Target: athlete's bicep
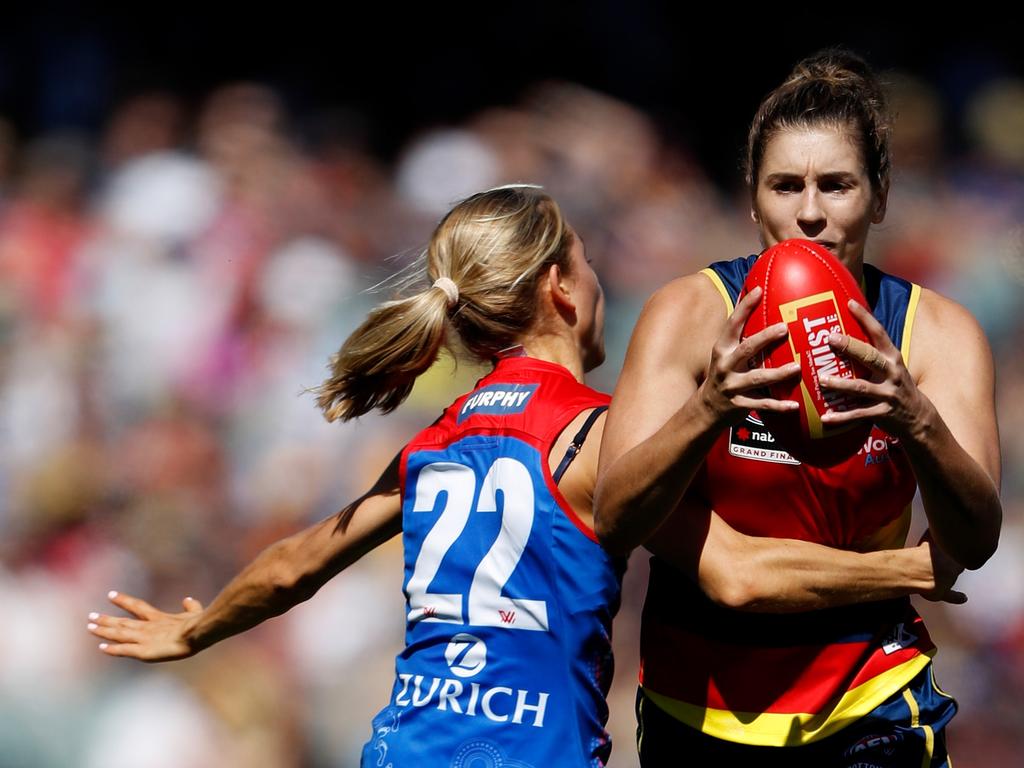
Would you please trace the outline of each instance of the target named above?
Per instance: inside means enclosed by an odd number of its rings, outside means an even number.
[[[958,443],[984,470],[998,488],[1000,481],[1000,451],[995,406],[994,364],[990,347],[980,326],[971,314],[961,306],[930,291],[923,291],[911,347],[912,373],[916,368],[918,388],[932,403]]]
[[[602,444],[600,467],[602,473],[623,455],[655,433],[687,400],[698,386],[710,357],[711,348],[726,319],[725,305],[707,276],[696,274],[675,281],[656,292],[645,305],[633,333],[622,370],[614,393]]]

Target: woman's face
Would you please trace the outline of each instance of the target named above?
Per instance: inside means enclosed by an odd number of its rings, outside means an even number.
[[[583,354],[584,371],[591,371],[605,360],[604,338],[604,294],[598,278],[586,256],[584,244],[578,235],[574,233],[574,240],[570,253],[570,268],[569,275],[572,281],[572,291],[577,310],[577,334]]]
[[[857,277],[861,276],[865,243],[870,224],[882,222],[885,214],[886,190],[873,190],[861,151],[845,129],[822,125],[783,129],[770,138],[764,151],[751,216],[759,226],[763,245],[769,247],[789,238],[801,238],[819,243],[830,251]]]

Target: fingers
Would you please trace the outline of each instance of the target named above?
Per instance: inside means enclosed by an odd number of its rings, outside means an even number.
[[[860,363],[869,370],[886,373],[889,367],[889,361],[877,348],[858,339],[842,334],[832,334],[829,339],[829,343],[835,351],[844,356]]]
[[[143,600],[115,591],[108,592],[108,599],[117,606],[141,619],[150,619],[159,614],[159,611]]]
[[[792,380],[799,376],[801,368],[799,363],[791,363],[779,368],[756,368],[746,373],[738,374],[734,377],[736,383],[732,386],[737,392],[757,388],[766,388]]]
[[[833,427],[864,420],[878,421],[891,413],[891,407],[886,403],[878,403],[869,407],[856,408],[845,411],[829,411],[821,415],[821,422],[828,426]]]
[[[755,410],[759,412],[769,411],[782,413],[795,411],[799,408],[799,404],[795,401],[785,400],[779,400],[771,398],[754,398],[739,396],[733,399],[734,404],[739,408],[745,410]]]
[[[865,398],[874,401],[891,401],[896,393],[893,386],[886,382],[873,382],[867,379],[859,378],[847,378],[828,375],[819,376],[819,384],[824,388],[835,391],[855,395],[860,398]]]
[[[761,299],[762,290],[758,285],[738,302],[727,323],[726,330],[728,336],[732,341],[737,342],[741,339],[742,330],[750,316]]]
[[[962,592],[954,590],[951,590],[943,596],[942,602],[953,604],[965,604],[968,600],[968,596]]]
[[[203,611],[203,606],[201,602],[190,596],[183,599],[182,604],[186,611],[190,613],[197,613]]]
[[[859,322],[866,333],[873,346],[887,354],[897,351],[884,328],[872,314],[871,312],[851,298],[848,302],[848,306],[851,312]]]
[[[140,659],[144,658],[141,646],[134,644],[102,643],[98,646],[100,651],[110,656],[125,657]]]
[[[141,638],[141,633],[137,630],[124,627],[117,627],[105,626],[95,623],[91,623],[86,627],[92,634],[104,640],[114,641],[118,643],[138,643]]]
[[[785,323],[777,323],[756,333],[745,339],[735,347],[732,353],[727,355],[729,368],[741,369],[743,365],[748,368],[753,368],[760,365],[760,353],[768,347],[778,343],[785,339],[788,334],[788,329]]]

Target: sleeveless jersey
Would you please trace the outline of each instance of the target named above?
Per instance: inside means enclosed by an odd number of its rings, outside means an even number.
[[[612,619],[618,608],[624,562],[607,556],[591,531],[574,513],[554,482],[547,462],[552,443],[581,411],[607,405],[610,398],[581,384],[562,366],[526,357],[507,357],[405,447],[401,460],[407,620],[406,648],[396,659],[396,678],[390,703],[373,721],[373,736],[363,751],[363,765],[384,768],[546,768],[550,766],[603,766],[610,752],[606,698],[613,670],[610,640]]]
[[[754,745],[777,746],[804,744],[826,737],[863,716],[900,689],[927,665],[935,649],[908,598],[796,614],[774,615],[732,611],[714,604],[687,578],[654,557],[643,619],[641,686],[660,708],[687,724],[717,738]],[[910,464],[898,440],[875,426],[857,454],[829,469],[800,464],[779,445],[753,411],[743,422],[720,434],[681,503],[713,509],[733,527],[749,535],[799,539],[844,549],[864,551],[903,547],[910,521],[910,505],[917,487]],[[920,287],[864,265],[864,293],[874,313],[906,360]],[[705,272],[720,291],[730,314],[756,256],[712,264]]]

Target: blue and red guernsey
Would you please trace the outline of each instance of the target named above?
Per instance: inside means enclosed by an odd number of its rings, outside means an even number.
[[[610,752],[605,698],[612,678],[611,623],[619,604],[623,563],[608,556],[562,496],[548,468],[549,453],[557,437],[581,412],[609,404],[609,397],[581,385],[564,367],[527,357],[506,357],[468,394],[460,398],[405,448],[401,463],[407,616],[406,648],[396,659],[396,678],[390,703],[373,721],[373,737],[363,751],[363,766],[430,768],[603,766]]]
[[[775,615],[735,612],[714,604],[686,578],[655,557],[643,616],[641,685],[658,706],[681,721],[716,738],[753,745],[785,746],[809,743],[834,733],[865,715],[906,684],[928,664],[935,648],[908,598],[798,614]],[[781,447],[753,411],[742,423],[725,431],[716,442],[681,504],[713,509],[736,529],[750,535],[801,539],[850,550],[865,551],[901,547],[905,543],[916,484],[908,458],[896,439],[875,426],[857,454],[829,469],[800,464]],[[865,294],[874,313],[906,360],[920,287],[865,265]],[[756,256],[712,264],[705,272],[722,294],[730,314]]]

